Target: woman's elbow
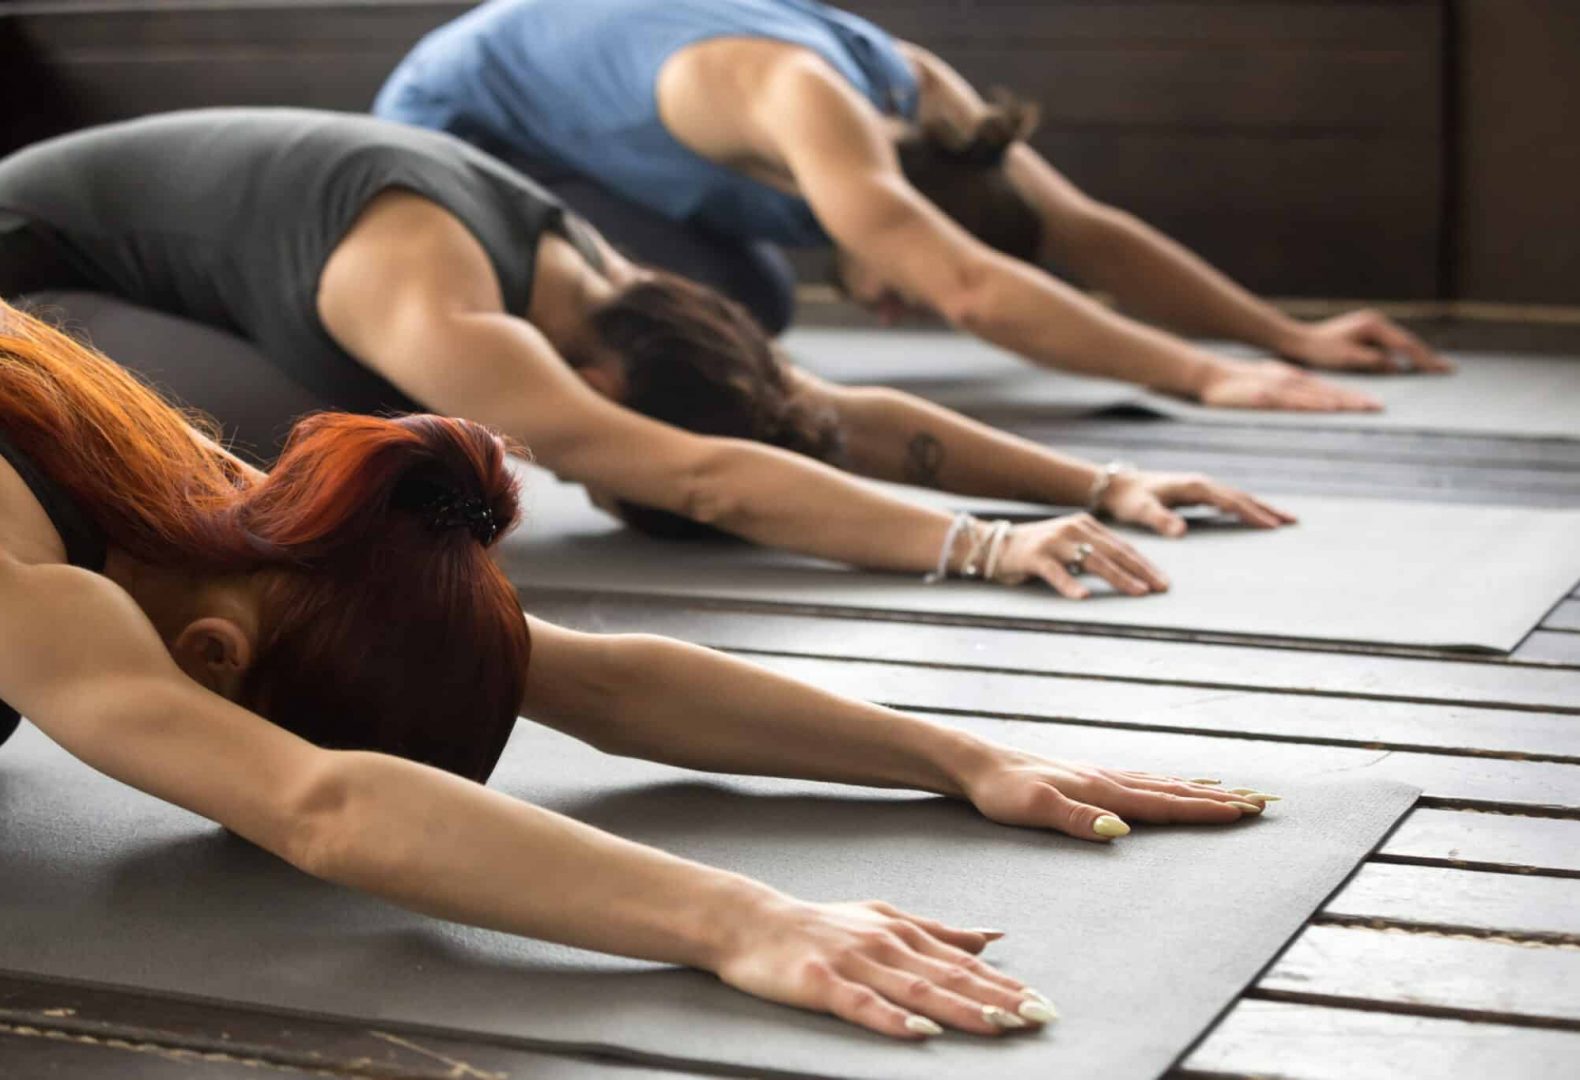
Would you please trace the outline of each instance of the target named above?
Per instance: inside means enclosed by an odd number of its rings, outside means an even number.
[[[258,838],[263,846],[298,869],[313,876],[332,881],[345,880],[355,862],[356,810],[359,781],[358,754],[319,750],[281,793],[268,836]]]

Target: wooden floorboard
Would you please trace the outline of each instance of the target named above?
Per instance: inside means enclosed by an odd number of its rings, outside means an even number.
[[[1567,631],[1535,630],[1511,653],[1511,658],[1521,663],[1580,668],[1580,634]]]
[[[1360,869],[1349,883],[1323,909],[1322,916],[1474,933],[1503,934],[1526,938],[1553,938],[1580,943],[1580,879],[1369,862]]]
[[[1377,859],[1427,865],[1457,866],[1468,869],[1497,869],[1506,872],[1548,874],[1558,876],[1580,876],[1580,820],[1425,808],[1414,809],[1380,848]]]
[[[1495,1022],[1546,1025],[1580,1031],[1580,948],[1533,947],[1517,942],[1348,927],[1312,926],[1299,937],[1258,984],[1257,994],[1350,1006],[1380,1004],[1427,1014],[1448,1010]]]
[[[1239,1003],[1188,1058],[1170,1080],[1204,1080],[1277,1077],[1281,1080],[1371,1080],[1375,1078],[1414,1078],[1438,1080],[1573,1080],[1580,1055],[1580,1032],[1545,1030],[1474,1021],[1247,999]]]

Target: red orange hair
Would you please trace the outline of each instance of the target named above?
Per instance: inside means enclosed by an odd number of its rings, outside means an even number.
[[[324,412],[299,422],[271,474],[254,483],[193,433],[215,434],[206,421],[174,407],[118,365],[60,332],[0,302],[0,430],[81,504],[112,545],[145,562],[214,574],[263,573],[259,638],[239,703],[325,747],[384,750],[484,781],[502,751],[520,707],[531,644],[516,594],[473,531],[435,526],[412,493],[447,491],[487,510],[501,535],[518,520],[517,488],[506,464],[508,444],[490,430],[467,421],[423,415],[384,419]]]

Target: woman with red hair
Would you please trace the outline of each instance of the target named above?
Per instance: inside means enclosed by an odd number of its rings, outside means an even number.
[[[701,649],[649,637],[588,637],[528,619],[486,549],[518,518],[503,440],[476,424],[420,414],[387,420],[322,413],[300,422],[270,475],[239,466],[179,413],[116,364],[0,303],[0,700],[0,743],[16,729],[20,713],[88,766],[215,821],[308,872],[446,918],[615,953],[706,968],[742,991],[828,1013],[900,1038],[925,1038],[945,1024],[984,1035],[1045,1024],[1053,1015],[1040,995],[975,958],[993,933],[956,929],[882,905],[801,902],[759,883],[629,843],[482,787],[521,712],[608,750],[700,768],[920,788],[968,799],[992,819],[1105,841],[1129,831],[1119,816],[1219,824],[1260,812],[1267,800],[1162,778],[1038,760],[941,726],[838,698]]]

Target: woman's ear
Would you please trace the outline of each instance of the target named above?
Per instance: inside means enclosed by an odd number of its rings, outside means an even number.
[[[239,694],[243,680],[253,661],[253,642],[247,632],[236,622],[219,616],[208,616],[195,620],[182,629],[171,645],[172,656],[187,675],[211,690],[234,701]]]

